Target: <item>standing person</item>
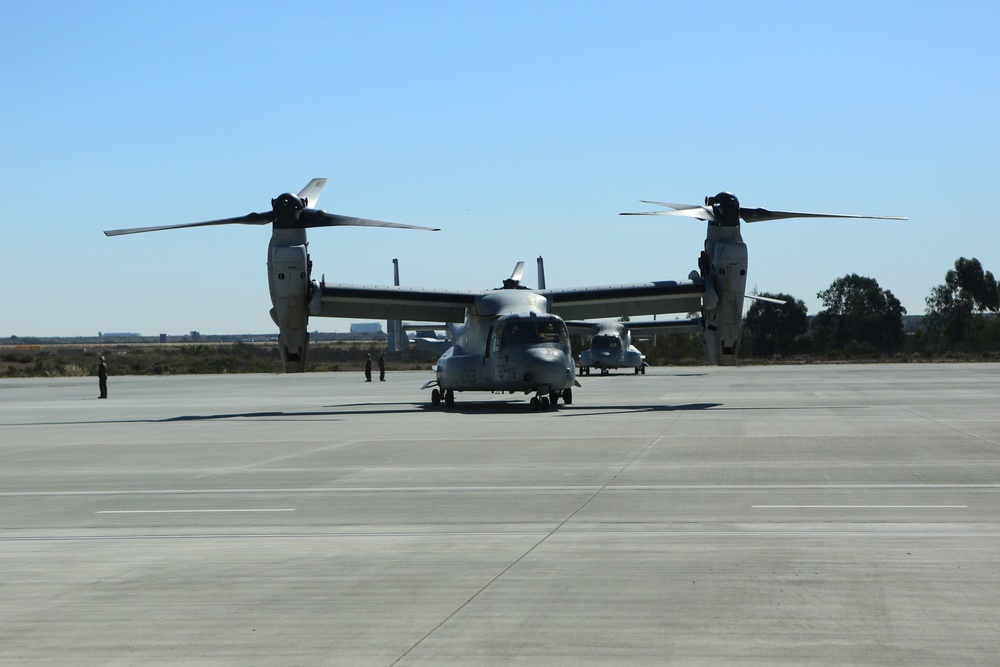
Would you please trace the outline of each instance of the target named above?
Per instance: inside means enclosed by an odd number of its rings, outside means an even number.
[[[99,399],[107,399],[107,382],[108,374],[106,362],[104,356],[101,356],[98,370],[99,386],[100,392]]]
[[[385,381],[385,365],[384,352],[382,352],[378,359],[378,364],[380,376],[380,381]]]
[[[365,368],[365,372],[366,382],[371,382],[372,372],[372,361],[369,353],[366,359]]]

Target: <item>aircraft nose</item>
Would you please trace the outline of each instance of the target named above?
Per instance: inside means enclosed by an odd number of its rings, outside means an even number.
[[[532,382],[539,385],[545,385],[562,386],[567,380],[567,370],[570,366],[569,357],[562,349],[537,347],[526,350],[527,373],[531,374]]]

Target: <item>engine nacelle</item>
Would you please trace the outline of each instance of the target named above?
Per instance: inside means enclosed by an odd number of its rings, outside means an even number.
[[[279,246],[272,245],[269,260],[269,283],[273,307],[271,311],[272,318],[279,329],[279,348],[286,372],[303,372],[305,368],[309,338],[307,329],[309,301],[309,260],[306,245]]]
[[[703,336],[706,357],[710,364],[734,366],[741,336],[741,323],[747,276],[748,256],[746,245],[740,241],[715,242],[711,258],[709,279],[717,296],[717,303],[714,308],[710,308],[707,298],[703,318],[704,331]]]

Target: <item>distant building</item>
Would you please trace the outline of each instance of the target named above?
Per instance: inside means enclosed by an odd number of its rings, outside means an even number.
[[[138,338],[142,335],[138,333],[115,333],[99,332],[99,338]]]
[[[355,334],[364,334],[368,335],[379,334],[383,334],[381,322],[376,322],[372,323],[352,323],[350,327],[350,333]]]

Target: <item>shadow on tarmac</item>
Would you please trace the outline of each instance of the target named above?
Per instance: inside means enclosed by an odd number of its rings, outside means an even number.
[[[726,411],[743,411],[764,410],[769,411],[814,410],[824,409],[824,406],[811,406],[774,408],[740,407],[726,407],[721,403],[699,403],[644,405],[611,405],[575,404],[571,405],[559,404],[546,410],[536,410],[524,399],[456,402],[451,408],[443,405],[435,407],[428,403],[403,402],[399,403],[360,403],[337,406],[324,406],[323,410],[305,411],[263,411],[174,416],[160,419],[115,419],[83,420],[68,422],[36,422],[12,424],[6,426],[67,425],[98,424],[157,423],[236,420],[240,419],[263,421],[269,420],[326,419],[335,421],[342,417],[369,415],[452,413],[468,415],[535,414],[550,414],[568,417],[581,417],[599,414],[630,414],[642,412],[677,412],[711,410]]]
[[[675,405],[605,406],[586,404],[575,404],[571,405],[559,404],[546,410],[534,410],[528,401],[522,399],[506,401],[472,402],[462,402],[456,399],[456,403],[449,407],[444,406],[434,407],[428,404],[416,406],[426,412],[436,412],[466,414],[491,414],[560,413],[566,416],[586,416],[592,414],[603,414],[668,411],[666,412],[710,409],[722,405],[717,403],[706,403]]]

